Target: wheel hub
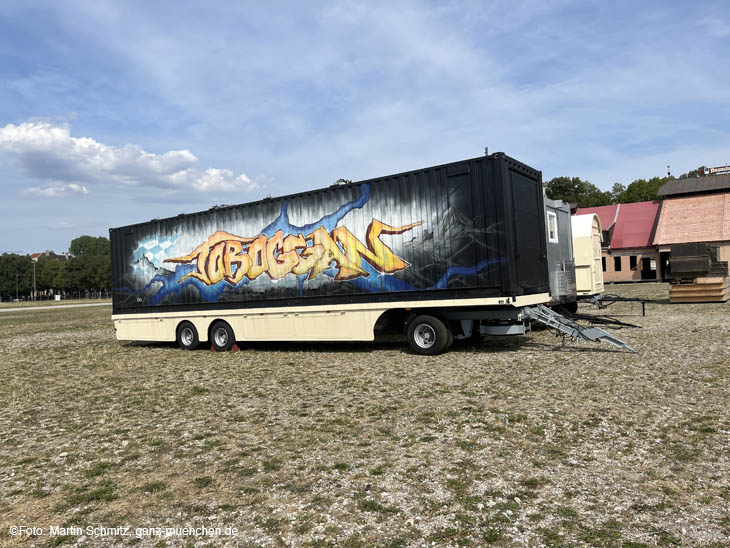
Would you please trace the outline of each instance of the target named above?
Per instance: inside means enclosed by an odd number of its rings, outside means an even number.
[[[185,346],[191,346],[194,339],[194,335],[192,329],[186,326],[181,332],[181,340]]]
[[[228,342],[228,331],[224,328],[217,328],[214,334],[214,339],[217,346],[221,347],[225,347]]]
[[[425,349],[429,348],[433,346],[435,342],[436,336],[435,330],[431,326],[427,324],[419,324],[416,328],[414,332],[414,339],[417,345],[422,348]]]

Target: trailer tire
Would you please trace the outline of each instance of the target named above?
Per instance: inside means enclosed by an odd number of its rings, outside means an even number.
[[[450,331],[442,321],[432,316],[424,315],[415,317],[408,325],[407,332],[408,342],[415,353],[422,355],[436,355],[444,351],[448,347]],[[453,341],[453,333],[451,337]]]
[[[185,321],[178,326],[176,337],[177,342],[181,349],[191,351],[197,349],[199,345],[199,336],[196,328],[191,322]]]
[[[442,352],[446,352],[450,350],[454,343],[455,339],[453,332],[447,325],[447,342]]]
[[[212,325],[210,332],[210,340],[213,347],[217,352],[228,352],[235,343],[235,336],[233,330],[227,322],[220,320]]]

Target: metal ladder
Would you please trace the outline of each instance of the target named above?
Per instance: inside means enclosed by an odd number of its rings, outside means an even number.
[[[565,334],[574,340],[605,341],[619,348],[628,350],[634,353],[638,352],[627,344],[600,328],[596,327],[585,327],[568,319],[547,307],[543,305],[538,305],[533,307],[527,307],[523,308],[525,316],[533,320],[538,321]]]

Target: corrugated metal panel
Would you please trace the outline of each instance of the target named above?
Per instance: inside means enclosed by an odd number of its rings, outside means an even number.
[[[500,154],[255,203],[233,206],[112,230],[114,311],[142,312],[192,306],[267,306],[407,298],[452,298],[456,296],[491,296],[541,293],[548,290],[541,178],[540,173]]]

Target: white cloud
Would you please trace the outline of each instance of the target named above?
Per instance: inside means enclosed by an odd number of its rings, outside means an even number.
[[[56,197],[66,195],[80,194],[83,195],[88,194],[88,190],[86,186],[81,185],[74,183],[67,184],[51,184],[44,187],[32,187],[28,189],[28,193],[43,197]]]
[[[209,168],[202,173],[189,169],[183,170],[171,175],[170,178],[174,184],[184,187],[191,187],[199,191],[234,191],[240,188],[245,188],[254,189],[257,185],[247,175],[243,174],[235,176],[233,172],[227,169]]]
[[[50,181],[46,186],[29,188],[29,192],[38,196],[49,197],[89,193],[87,185],[120,184],[130,186],[154,187],[169,191],[186,190],[229,192],[248,192],[258,187],[246,174],[235,175],[231,170],[215,168],[197,169],[198,158],[188,150],[173,150],[160,154],[149,153],[136,144],[128,144],[121,147],[109,146],[88,137],[72,137],[70,126],[44,121],[28,121],[18,125],[10,124],[0,128],[0,158],[15,166],[22,174],[31,179]]]

